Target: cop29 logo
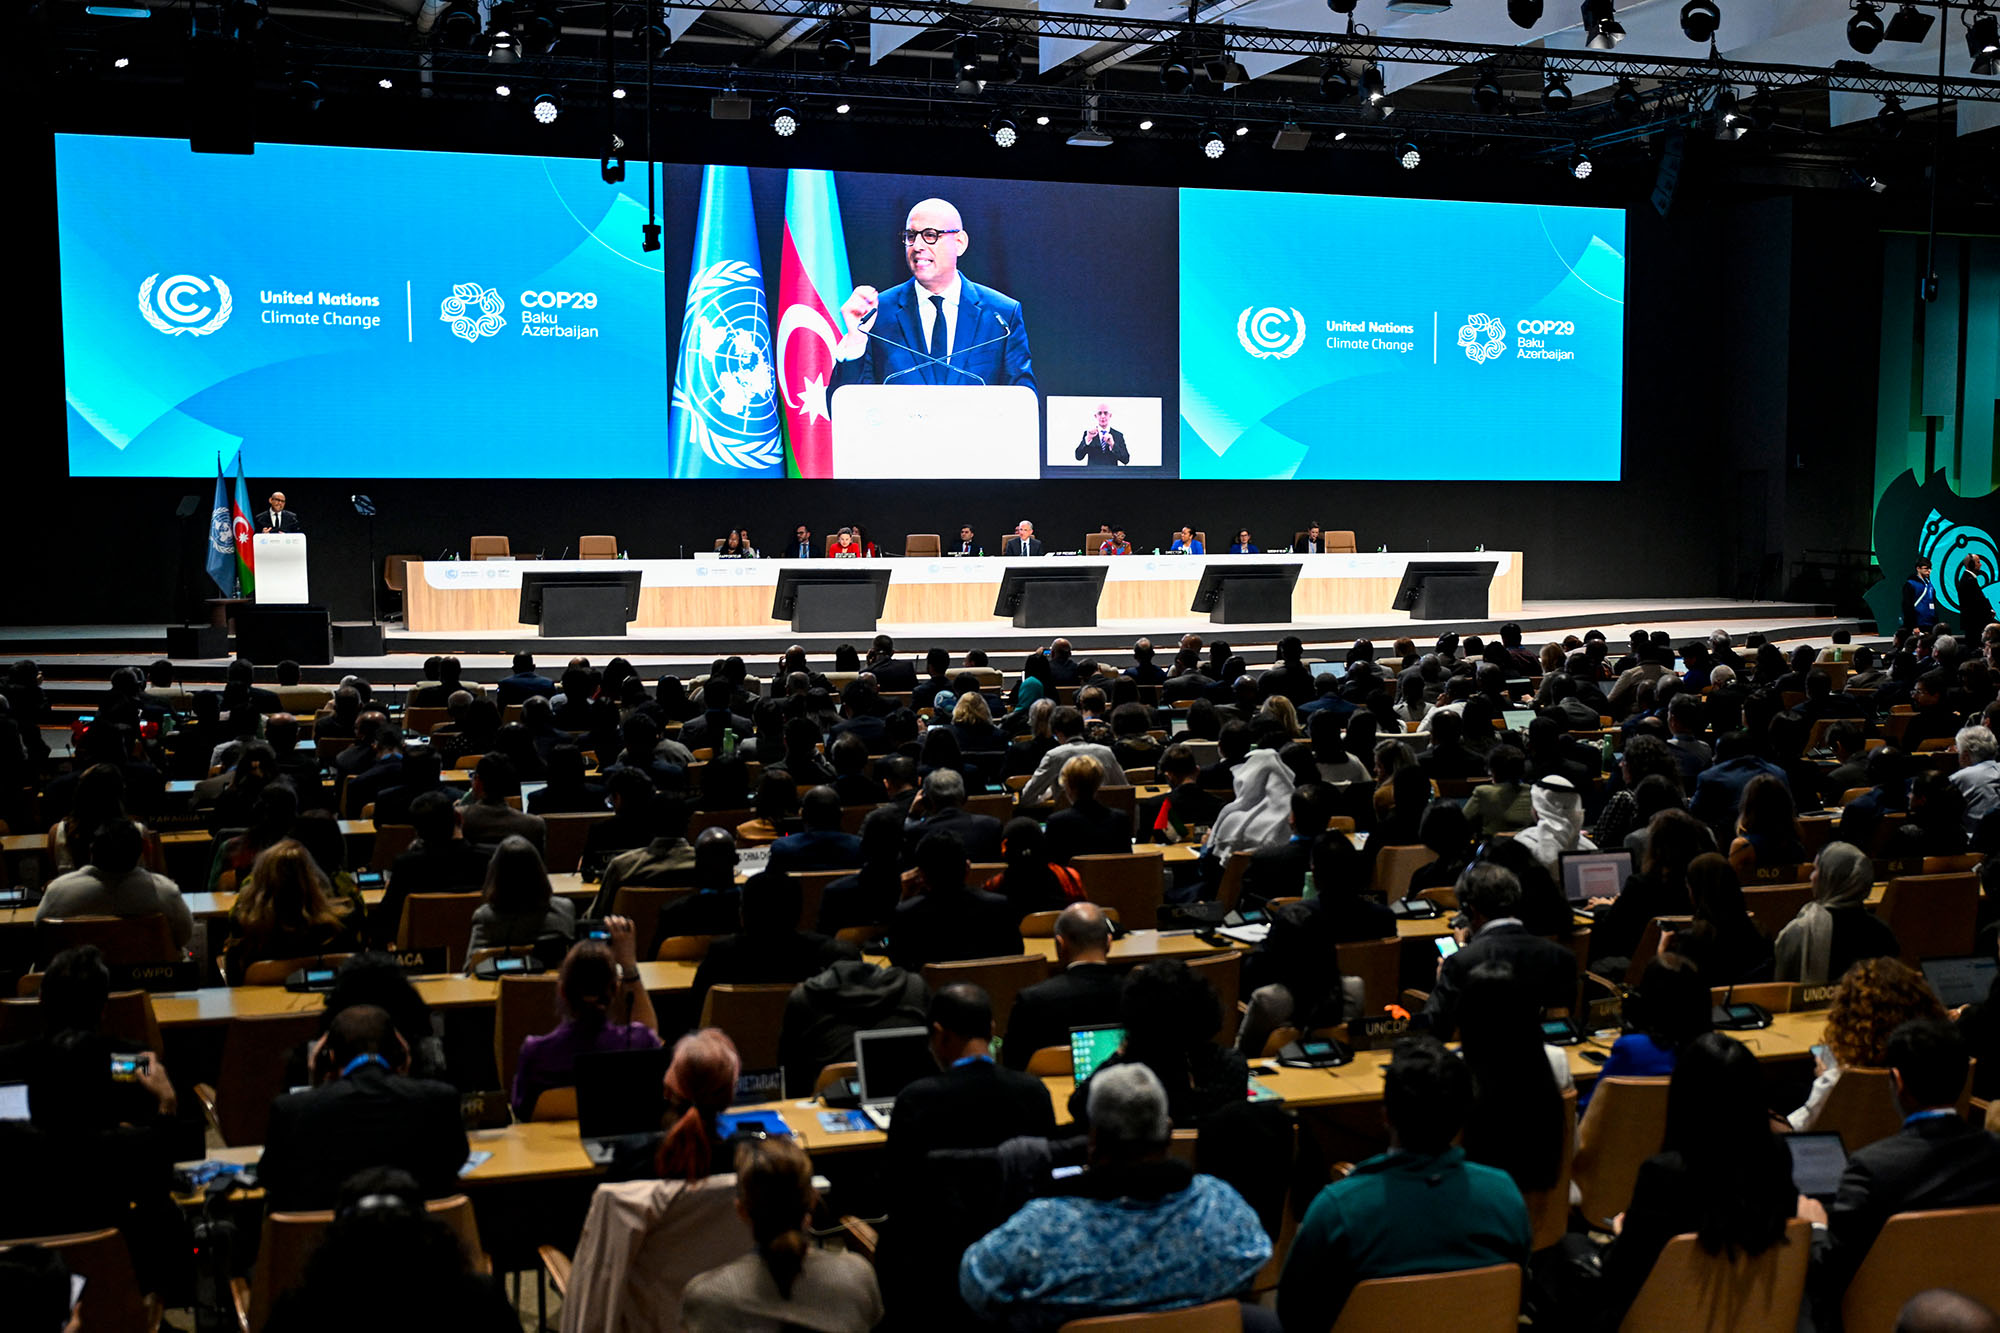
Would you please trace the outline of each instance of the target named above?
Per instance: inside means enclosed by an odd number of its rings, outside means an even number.
[[[1245,351],[1257,359],[1286,359],[1297,353],[1302,346],[1306,335],[1305,321],[1297,308],[1263,307],[1246,307],[1239,316],[1237,323],[1237,336]]]
[[[1481,313],[1469,315],[1467,322],[1458,331],[1457,342],[1468,358],[1476,364],[1482,364],[1504,354],[1507,348],[1505,323],[1500,319]]]
[[[503,316],[505,301],[495,289],[473,283],[469,284],[454,284],[451,295],[442,300],[439,319],[450,324],[453,335],[468,342],[476,342],[480,337],[497,335],[506,322]]]
[[[162,281],[156,272],[142,282],[138,295],[139,312],[153,328],[173,337],[185,333],[198,337],[213,333],[227,321],[233,308],[231,293],[222,279],[211,274],[207,281],[193,274],[177,274]]]

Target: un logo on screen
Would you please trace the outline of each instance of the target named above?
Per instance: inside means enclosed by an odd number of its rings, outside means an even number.
[[[1457,342],[1468,358],[1476,364],[1481,364],[1503,355],[1507,348],[1505,323],[1500,319],[1482,313],[1471,315],[1458,332]]]
[[[231,293],[224,281],[212,274],[207,281],[193,274],[174,275],[162,281],[156,272],[143,281],[138,294],[138,305],[141,314],[152,327],[173,337],[185,333],[198,337],[213,333],[227,321],[233,308]]]
[[[677,403],[688,411],[689,430],[704,454],[716,464],[741,469],[762,469],[775,465],[781,456],[770,331],[757,269],[739,261],[722,261],[705,268],[690,284],[681,348],[682,381],[674,388]]]
[[[451,296],[444,298],[440,310],[440,319],[450,324],[453,336],[475,343],[481,336],[496,336],[506,322],[502,316],[506,303],[496,290],[473,284],[454,284]]]
[[[217,555],[226,556],[235,554],[235,531],[232,509],[226,506],[219,506],[212,510],[210,543],[212,552]]]
[[[1263,308],[1246,307],[1238,317],[1237,334],[1243,349],[1257,359],[1286,359],[1297,353],[1303,345],[1306,331],[1303,316],[1294,308],[1267,307]]]

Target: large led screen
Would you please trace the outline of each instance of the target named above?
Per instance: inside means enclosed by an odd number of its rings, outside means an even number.
[[[241,455],[252,474],[275,477],[774,478],[1606,478],[1619,472],[1624,220],[1618,211],[687,165],[659,168],[661,248],[643,249],[645,173],[606,185],[594,161],[276,145],[246,156],[196,154],[176,140],[58,135],[57,188],[70,467],[75,476],[198,476]]]

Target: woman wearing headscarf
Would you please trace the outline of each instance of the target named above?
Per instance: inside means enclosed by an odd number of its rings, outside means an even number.
[[[1557,869],[1561,851],[1595,851],[1597,845],[1582,834],[1584,811],[1582,798],[1570,781],[1558,774],[1547,774],[1536,780],[1531,788],[1531,801],[1537,823],[1517,834],[1516,842],[1532,851],[1538,861],[1553,874]]]
[[[1291,770],[1274,750],[1255,749],[1236,766],[1233,775],[1234,797],[1216,816],[1204,855],[1224,861],[1232,851],[1251,851],[1285,845],[1290,839],[1291,798],[1296,786]]]
[[[1900,948],[1893,931],[1865,907],[1873,878],[1873,862],[1854,845],[1837,841],[1828,843],[1816,857],[1811,882],[1815,896],[1780,933],[1776,942],[1776,980],[1818,985],[1839,979],[1854,962],[1873,957],[1898,955]]]

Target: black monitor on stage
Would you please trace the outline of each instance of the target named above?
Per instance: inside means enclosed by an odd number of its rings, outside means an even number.
[[[1497,560],[1412,560],[1407,566],[1392,603],[1392,609],[1407,611],[1417,620],[1476,620],[1487,618],[1489,588],[1498,564]]]
[[[992,614],[1012,617],[1013,626],[1027,628],[1096,626],[1097,606],[1109,567],[1107,561],[1095,560],[1087,562],[1010,565],[1005,569]]]
[[[521,623],[539,625],[543,636],[626,636],[628,624],[638,617],[642,575],[638,568],[593,570],[548,570],[523,568],[517,616]]]
[[[824,632],[873,631],[884,612],[892,567],[855,561],[814,561],[802,566],[781,566],[774,590],[771,619],[790,621],[794,632]]]
[[[1292,596],[1301,567],[1298,563],[1279,564],[1255,562],[1211,561],[1205,567],[1189,610],[1208,613],[1215,623],[1283,623],[1292,620]]]

